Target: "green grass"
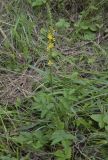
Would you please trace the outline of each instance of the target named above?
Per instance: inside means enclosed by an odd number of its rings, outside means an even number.
[[[72,9],[67,6],[71,6],[71,2],[66,1],[66,7],[64,4],[56,2],[57,1],[51,3],[51,7],[54,26],[56,30],[55,36],[56,40],[54,49],[52,53],[52,58],[54,63],[51,69],[48,65],[48,54],[46,50],[47,46],[47,33],[49,28],[49,24],[47,12],[45,4],[41,6],[36,6],[32,7],[32,1],[19,1],[12,0],[5,4],[1,2],[3,5],[0,15],[0,41],[1,45],[0,52],[0,160],[36,160],[34,159],[46,160],[108,160],[108,155],[107,151],[108,143],[108,83],[108,68],[107,39],[107,22],[103,13],[104,8],[107,3],[106,1],[99,2],[84,4],[84,8],[77,13],[82,18],[73,20],[66,13],[70,13]],[[64,7],[66,8],[64,12]]]

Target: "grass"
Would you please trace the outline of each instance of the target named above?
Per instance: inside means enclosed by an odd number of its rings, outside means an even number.
[[[56,30],[55,35],[55,46],[51,52],[51,58],[48,54],[46,49],[48,44],[47,36],[50,24],[47,13],[46,5],[32,7],[32,1],[17,1],[13,0],[5,3],[1,0],[2,7],[0,15],[1,18],[0,23],[0,160],[53,160],[107,160],[108,155],[107,151],[108,143],[108,114],[107,106],[108,102],[108,66],[107,43],[107,17],[105,12],[103,18],[103,11],[107,9],[107,1],[98,2],[85,4],[82,8],[77,8],[78,17],[75,19],[69,16],[71,12],[71,2],[66,1],[66,7],[62,3],[52,2],[50,7],[52,14],[54,27]],[[50,57],[54,64],[48,67],[48,61]]]

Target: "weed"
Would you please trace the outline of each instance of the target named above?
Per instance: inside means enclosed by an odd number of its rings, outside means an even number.
[[[64,160],[107,160],[108,155],[107,151],[108,143],[108,138],[107,134],[108,130],[108,111],[107,107],[108,99],[108,77],[107,48],[104,44],[106,40],[106,23],[102,20],[103,12],[106,1],[87,1],[87,3],[80,1],[58,1],[34,0],[20,1],[12,0],[3,5],[2,10],[2,14],[0,22],[1,47],[0,54],[0,94],[0,160],[14,160],[39,159],[43,160],[47,159]],[[78,16],[74,21],[71,16],[72,6],[77,6],[76,8]]]

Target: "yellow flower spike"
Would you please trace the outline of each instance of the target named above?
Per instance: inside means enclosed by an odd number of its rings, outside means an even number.
[[[52,43],[50,42],[47,47],[47,51],[50,51],[53,47],[54,49],[54,43]]]
[[[47,39],[48,37],[49,40],[53,40],[53,33],[52,35],[49,31]]]
[[[50,59],[48,62],[49,67],[50,66],[54,65],[53,64],[53,63]]]
[[[47,37],[49,41],[53,41],[54,43],[55,40],[54,35],[50,32],[49,32]]]

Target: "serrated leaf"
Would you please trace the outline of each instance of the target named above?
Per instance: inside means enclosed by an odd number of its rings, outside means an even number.
[[[89,31],[87,32],[85,32],[84,35],[84,40],[94,40],[96,38],[95,34]]]
[[[39,141],[37,141],[34,145],[33,143],[33,147],[36,149],[39,149],[43,147],[43,144]]]
[[[56,156],[60,158],[64,158],[64,152],[62,150],[58,150],[53,154]]]
[[[59,28],[65,29],[63,28],[69,28],[70,26],[70,24],[69,23],[64,20],[66,19],[61,19],[56,23],[56,27]]]
[[[55,131],[52,135],[52,139],[51,137],[52,141],[52,145],[56,144],[64,140],[71,140],[76,138],[71,134],[67,132],[66,132],[63,130],[59,130]]]
[[[89,26],[87,23],[83,22],[80,23],[80,28],[84,30],[86,30],[90,27]]]
[[[70,159],[71,158],[72,150],[71,152],[71,147],[68,147],[66,151],[65,150],[66,159]]]

